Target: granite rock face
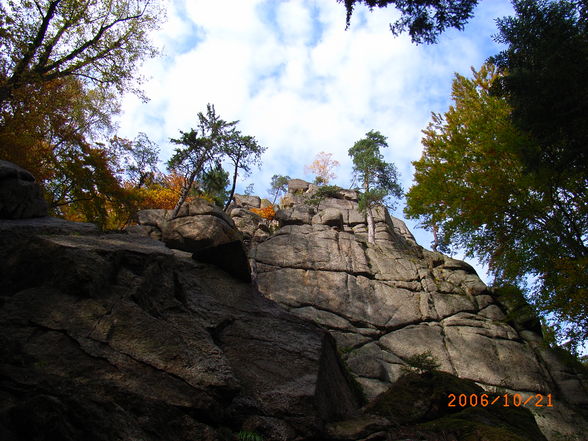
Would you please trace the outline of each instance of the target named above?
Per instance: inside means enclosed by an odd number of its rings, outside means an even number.
[[[13,163],[6,161],[0,160],[0,219],[19,219],[40,217],[47,216],[47,205],[42,197],[40,189],[33,176],[27,171]]]
[[[551,427],[559,421],[558,431],[571,436],[579,434],[577,423],[586,428],[586,421],[568,408],[588,409],[588,382],[577,370],[566,365],[541,343],[542,339],[535,329],[517,329],[507,316],[507,310],[467,263],[421,248],[403,222],[390,216],[384,208],[375,211],[376,244],[368,244],[365,215],[358,211],[356,194],[343,190],[334,197],[308,203],[315,189],[296,181],[284,199],[288,206],[279,212],[280,229],[267,240],[252,244],[250,255],[258,289],[267,297],[286,307],[290,312],[319,324],[334,336],[346,362],[368,398],[373,398],[387,390],[400,376],[408,358],[429,351],[441,365],[440,370],[474,382],[489,390],[504,390],[540,394],[552,393],[561,401],[559,409],[532,409],[547,436],[553,438],[556,430]]]
[[[138,212],[139,225],[133,226],[127,230],[130,234],[147,237],[163,241],[170,248],[190,252],[196,260],[214,264],[224,269],[234,276],[246,281],[250,281],[250,270],[246,252],[243,243],[243,234],[237,229],[233,220],[219,208],[202,199],[195,199],[181,207],[176,217],[172,218],[172,210],[154,209],[142,210]]]
[[[0,278],[2,285],[0,320],[1,384],[0,432],[4,440],[163,440],[223,440],[244,429],[264,435],[267,440],[318,439],[326,422],[348,417],[356,411],[359,402],[338,357],[334,339],[318,326],[296,317],[258,293],[251,285],[235,279],[215,266],[194,261],[189,253],[169,249],[161,242],[124,234],[81,234],[75,224],[61,224],[58,233],[38,234],[24,221],[6,231],[0,228]]]
[[[49,218],[0,220],[0,437],[9,441],[98,440],[231,440],[263,437],[267,441],[353,440],[388,441],[455,439],[504,439],[526,441],[543,439],[537,425],[548,440],[585,440],[587,399],[585,377],[542,343],[534,318],[520,316],[512,322],[507,305],[482,283],[468,264],[420,248],[403,222],[390,216],[385,209],[375,210],[376,244],[367,244],[365,217],[357,208],[357,192],[342,189],[319,201],[316,185],[294,179],[275,220],[264,219],[249,210],[268,203],[238,198],[229,215],[201,200],[185,205],[173,220],[167,210],[145,210],[139,214],[140,223],[125,234],[100,234],[94,226]],[[518,393],[525,399],[552,393],[553,408],[452,410],[444,407],[445,395],[450,391],[469,393]],[[443,371],[408,377],[403,374],[412,356],[430,352]],[[242,242],[249,246],[249,266]],[[18,170],[17,177],[32,182]]]

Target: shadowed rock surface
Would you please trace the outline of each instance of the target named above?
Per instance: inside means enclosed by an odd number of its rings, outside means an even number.
[[[33,176],[26,170],[10,162],[6,161],[0,160],[0,219],[19,219],[40,217],[47,216],[47,205],[41,196],[41,191]]]
[[[289,314],[251,287],[213,266],[195,262],[188,253],[171,250],[159,242],[121,234],[94,235],[37,235],[21,220],[22,231],[15,227],[0,233],[0,278],[3,284],[0,315],[1,385],[0,432],[3,440],[170,440],[219,439],[244,427],[260,433],[284,434],[284,439],[312,439],[322,432],[325,421],[347,417],[355,411],[358,403],[343,372],[332,337],[314,325]]]

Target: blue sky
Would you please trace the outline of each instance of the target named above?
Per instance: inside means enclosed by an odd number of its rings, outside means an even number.
[[[167,160],[173,149],[168,139],[196,126],[198,112],[205,111],[207,103],[213,103],[223,120],[240,120],[238,127],[245,134],[255,136],[260,144],[267,147],[262,167],[240,183],[239,191],[253,182],[256,194],[265,195],[272,175],[280,174],[312,180],[313,176],[305,175],[304,168],[321,151],[330,152],[340,163],[334,183],[347,188],[351,182],[351,163],[346,151],[369,130],[378,130],[388,137],[389,148],[385,153],[385,160],[397,164],[405,191],[411,186],[413,170],[411,162],[420,158],[422,147],[419,139],[433,112],[444,113],[450,105],[451,83],[455,72],[467,75],[472,66],[478,68],[486,58],[501,49],[490,37],[497,32],[494,19],[511,14],[512,8],[508,0],[482,0],[464,32],[450,31],[441,37],[437,45],[416,47],[407,36],[393,37],[388,26],[397,16],[393,8],[373,10],[357,6],[349,29],[345,31],[345,7],[334,0],[169,0],[167,20],[153,37],[163,49],[163,56],[145,63],[141,73],[147,78],[142,88],[151,101],[144,103],[133,95],[125,98],[119,123],[121,136],[132,138],[142,131],[161,146],[161,160]],[[420,244],[428,248],[433,237],[427,232],[417,228],[414,221],[406,221]],[[396,214],[401,219],[404,202],[400,201]],[[476,265],[484,278],[484,270]]]

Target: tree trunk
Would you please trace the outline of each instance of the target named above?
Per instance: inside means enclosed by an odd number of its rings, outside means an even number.
[[[185,185],[181,191],[180,197],[173,210],[171,218],[173,219],[177,217],[180,209],[184,203],[188,196],[190,190],[197,174],[197,171],[193,171],[189,176],[186,181]]]
[[[366,207],[367,226],[368,234],[368,243],[375,244],[375,228],[371,204],[372,203],[369,199],[365,201]],[[369,186],[369,181],[367,175],[364,178],[364,182],[363,184],[365,195],[363,196],[367,196],[370,189]]]
[[[206,155],[203,153],[201,159],[200,157],[195,167],[186,180],[185,186],[182,189],[180,196],[177,203],[173,210],[172,215],[172,219],[176,218],[179,211],[181,207],[184,203],[195,180],[197,175],[199,174],[205,163],[207,159]]]
[[[238,162],[236,162],[235,165],[233,180],[232,185],[228,199],[225,205],[224,210],[226,212],[234,196],[234,194],[236,186],[238,171]]]
[[[439,243],[438,238],[438,229],[436,224],[433,224],[432,229],[433,237],[434,239],[432,245],[432,250],[435,252],[437,252],[438,247]]]
[[[366,211],[367,217],[368,242],[369,243],[375,244],[375,228],[373,216],[371,209],[371,207],[368,207]]]

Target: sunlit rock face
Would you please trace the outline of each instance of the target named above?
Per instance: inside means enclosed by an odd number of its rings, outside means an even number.
[[[419,246],[405,224],[382,208],[375,212],[376,244],[367,243],[366,216],[359,211],[356,192],[344,190],[316,202],[316,187],[301,180],[294,180],[276,217],[280,228],[268,239],[252,243],[249,254],[257,286],[262,294],[284,306],[292,313],[319,324],[335,337],[340,352],[368,398],[374,398],[398,379],[407,358],[429,351],[440,365],[441,370],[478,383],[488,390],[519,391],[525,395],[554,393],[561,402],[556,408],[533,408],[538,422],[548,437],[557,432],[576,434],[578,421],[568,406],[578,409],[588,407],[587,383],[584,378],[544,347],[539,328],[523,329],[511,322],[506,310],[468,264]]]
[[[227,213],[199,199],[183,206],[175,219],[168,210],[146,210],[126,233],[102,234],[92,225],[40,216],[18,219],[0,214],[0,439],[50,441],[265,439],[266,441],[464,439],[463,427],[483,439],[541,441],[538,425],[549,440],[584,440],[588,429],[582,416],[586,409],[586,391],[581,375],[544,346],[533,317],[512,316],[478,278],[470,265],[420,248],[402,221],[390,217],[385,210],[376,210],[376,244],[367,244],[365,216],[357,209],[357,193],[348,189],[332,192],[328,198],[316,199],[317,186],[296,179],[272,221],[269,201],[237,197]],[[549,394],[554,407],[453,409],[446,405],[447,392],[481,394],[485,390],[518,393],[525,399]],[[398,377],[410,356],[428,351],[444,370]],[[10,188],[33,180],[22,171],[4,181],[9,195],[20,194],[15,207],[42,206],[37,192],[10,193]],[[422,423],[430,425],[423,438]]]

